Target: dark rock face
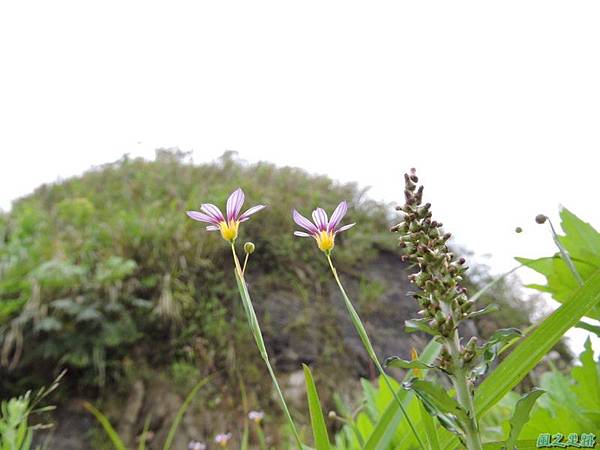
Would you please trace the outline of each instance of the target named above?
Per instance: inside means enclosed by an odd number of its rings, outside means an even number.
[[[297,413],[304,410],[305,396],[301,363],[312,364],[321,382],[320,387],[325,403],[334,391],[349,399],[360,394],[359,377],[373,378],[377,375],[350,320],[337,285],[333,280],[325,288],[299,294],[293,289],[273,292],[263,299],[254,299],[268,349],[276,367],[282,388],[288,400]],[[411,347],[422,348],[429,339],[420,333],[404,333],[404,321],[417,315],[418,305],[409,294],[413,287],[407,280],[408,270],[395,253],[382,252],[366,267],[357,273],[339,273],[350,298],[362,319],[380,360],[393,355],[409,358]],[[146,447],[150,450],[161,448],[173,419],[183,400],[173,383],[157,374],[157,378],[134,383],[128,397],[116,402],[117,406],[107,412],[122,438],[132,447],[137,446],[140,432],[146,417],[151,414],[151,439]],[[187,448],[187,443],[193,439],[209,441],[214,433],[228,431],[227,426],[239,422],[239,413],[224,408],[217,411],[197,405],[186,413],[175,437],[174,448]],[[58,416],[58,426],[52,434],[51,448],[79,450],[91,448],[89,442],[89,428],[96,425],[92,418],[80,408],[71,408]],[[476,331],[473,325],[467,333]],[[278,401],[273,396],[272,406]],[[234,432],[234,441],[239,437]]]
[[[84,410],[79,401],[73,401],[73,403],[58,410],[54,418],[55,426],[49,430],[40,431],[34,434],[34,441],[32,447],[43,446],[42,448],[67,450],[94,450],[89,441],[89,431],[96,426],[94,418]]]
[[[285,371],[297,370],[302,363],[325,364],[325,360],[337,357],[351,376],[374,376],[372,365],[349,317],[337,285],[332,279],[325,292],[315,292],[311,298],[303,299],[289,292],[274,292],[257,305],[258,313],[263,322],[267,342],[276,359],[278,367]],[[411,290],[405,266],[394,253],[382,252],[376,259],[359,273],[340,274],[349,296],[362,319],[373,344],[381,359],[394,355],[408,357],[412,346],[420,347],[425,341],[424,337],[418,334],[407,335],[404,331],[404,321],[417,315],[418,305],[407,293]]]

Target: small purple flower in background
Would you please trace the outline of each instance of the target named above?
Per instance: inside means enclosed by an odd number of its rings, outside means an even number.
[[[260,411],[250,411],[248,415],[248,418],[258,424],[263,420],[264,416],[264,412]]]
[[[229,242],[233,242],[238,237],[238,232],[239,224],[248,220],[251,215],[265,208],[265,205],[258,205],[250,208],[244,213],[240,214],[245,198],[244,193],[240,187],[228,197],[226,208],[226,216],[224,216],[219,208],[212,203],[202,204],[200,208],[201,212],[195,211],[187,211],[186,214],[191,218],[198,221],[210,224],[205,228],[209,231],[220,231],[222,238]]]
[[[225,434],[220,434],[216,435],[215,439],[215,443],[219,444],[221,447],[225,447],[229,444],[228,443],[232,436],[231,433],[223,433]]]
[[[336,208],[329,220],[326,213],[322,208],[318,208],[313,211],[312,216],[314,223],[303,216],[294,209],[293,212],[293,219],[300,227],[304,228],[307,232],[299,231],[295,231],[294,235],[301,237],[312,237],[317,241],[318,248],[329,255],[335,244],[335,237],[337,233],[344,231],[354,226],[355,223],[350,224],[340,227],[340,223],[348,209],[346,201],[342,201]]]
[[[193,440],[189,442],[188,447],[189,450],[205,450],[208,448],[207,447],[203,442]]]

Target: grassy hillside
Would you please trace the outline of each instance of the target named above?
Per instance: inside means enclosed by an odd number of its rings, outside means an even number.
[[[356,367],[359,361],[344,359],[344,330],[320,320],[320,312],[332,306],[326,300],[332,282],[316,246],[291,236],[294,228],[290,213],[293,206],[308,214],[317,204],[330,211],[344,198],[351,203],[347,221],[359,224],[337,241],[336,254],[338,269],[355,280],[356,301],[364,314],[383,329],[381,341],[390,328],[402,333],[402,313],[390,323],[389,303],[377,303],[385,287],[361,276],[366,269],[385,262],[385,276],[406,279],[399,261],[397,274],[387,268],[396,265],[395,255],[381,261],[381,254],[394,255],[396,243],[388,228],[393,212],[389,206],[374,202],[356,184],[339,184],[324,176],[314,176],[296,168],[277,168],[269,163],[244,164],[228,153],[212,164],[190,165],[187,155],[176,151],[158,151],[155,161],[125,158],[62,182],[44,186],[15,203],[11,212],[0,217],[0,332],[2,337],[0,387],[4,396],[46,383],[63,367],[69,370],[62,388],[63,395],[95,398],[124,393],[137,380],[161,371],[182,393],[202,376],[218,372],[217,382],[206,394],[208,409],[225,410],[239,406],[241,374],[254,398],[270,399],[269,385],[245,322],[235,287],[228,248],[216,233],[206,233],[202,225],[186,217],[185,210],[197,209],[202,201],[223,205],[232,190],[243,186],[248,207],[263,202],[269,207],[243,225],[239,241],[253,240],[257,250],[252,256],[248,279],[265,327],[265,336],[280,370],[299,368],[296,359],[306,360],[307,355],[295,355],[287,368],[289,349],[305,339],[301,332],[313,326],[311,360],[319,360],[333,371],[347,370],[348,378],[369,374]],[[503,283],[482,302],[497,301],[504,303],[504,315],[495,316],[500,325],[519,326],[527,321],[527,313]],[[490,279],[485,270],[478,268],[471,285],[481,285]],[[391,299],[402,310],[404,292]],[[281,316],[285,316],[286,329],[281,329]],[[375,342],[386,350],[391,343]]]
[[[362,264],[374,255],[374,244],[394,245],[387,233],[386,207],[367,200],[355,185],[339,185],[324,177],[311,176],[295,168],[277,169],[271,164],[242,165],[227,154],[213,164],[197,165],[183,164],[184,154],[159,150],[156,162],[125,158],[61,183],[41,186],[34,194],[16,202],[10,214],[1,218],[0,232],[2,236],[0,296],[0,318],[4,334],[3,363],[18,369],[11,381],[25,384],[42,382],[58,365],[68,367],[79,388],[101,386],[123,376],[128,366],[146,363],[153,365],[168,364],[180,355],[209,367],[223,365],[222,356],[231,351],[235,358],[244,358],[247,336],[236,312],[228,249],[215,234],[206,233],[201,225],[185,217],[184,210],[197,209],[204,200],[223,205],[230,191],[243,185],[249,203],[266,202],[268,209],[243,226],[241,239],[251,238],[257,247],[251,267],[269,274],[263,288],[299,286],[298,279],[319,283],[322,263],[315,248],[292,237],[291,207],[307,210],[317,203],[330,210],[341,199],[348,199],[353,206],[348,217],[361,224],[353,231],[351,247],[340,242],[337,254],[342,268]],[[9,388],[3,375],[3,389]]]

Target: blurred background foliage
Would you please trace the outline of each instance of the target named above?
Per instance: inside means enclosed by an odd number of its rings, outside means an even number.
[[[15,202],[11,211],[0,215],[0,387],[3,399],[47,383],[64,368],[69,369],[60,389],[63,396],[96,399],[127,392],[133,382],[160,370],[183,392],[208,373],[219,372],[207,407],[238,408],[240,375],[255,397],[270,400],[270,387],[241,310],[235,288],[228,248],[219,237],[185,215],[185,210],[198,209],[202,201],[222,206],[234,188],[243,187],[247,206],[265,202],[269,208],[243,225],[239,241],[251,240],[257,245],[249,269],[252,293],[257,302],[274,290],[285,291],[304,300],[307,308],[318,308],[317,293],[328,290],[331,281],[316,247],[292,236],[294,227],[289,213],[294,206],[307,215],[317,204],[330,211],[344,198],[352,205],[346,220],[360,224],[348,234],[339,236],[335,254],[339,271],[357,275],[382,252],[394,252],[396,243],[388,228],[395,215],[392,207],[372,200],[355,184],[339,184],[324,176],[309,175],[303,170],[264,163],[246,164],[229,151],[213,163],[193,165],[188,154],[175,150],[158,150],[154,161],[124,158],[70,179],[39,187],[34,193]],[[480,302],[502,304],[502,310],[477,324],[476,332],[485,336],[498,327],[526,327],[536,301],[523,302],[510,277],[496,285]],[[383,287],[359,276],[359,308],[372,308]],[[339,350],[339,337],[322,328],[320,353],[331,357]],[[472,267],[469,283],[474,290],[492,280],[486,267]],[[278,330],[267,326],[264,331],[276,360],[286,343],[276,343]],[[354,377],[354,373],[338,373],[332,386],[343,376]],[[331,370],[339,368],[338,361],[331,359]],[[333,405],[333,395],[324,395],[325,401]],[[276,416],[278,408],[269,408]]]

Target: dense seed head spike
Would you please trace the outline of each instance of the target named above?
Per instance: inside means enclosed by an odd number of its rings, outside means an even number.
[[[417,271],[408,277],[421,291],[414,296],[419,302],[422,308],[420,315],[426,317],[435,317],[430,325],[445,337],[453,332],[458,323],[471,308],[471,304],[467,301],[466,290],[461,284],[462,276],[466,269],[464,257],[456,260],[454,254],[450,252],[446,244],[452,234],[441,231],[442,223],[436,220],[432,220],[431,203],[422,204],[423,186],[417,186],[418,180],[415,169],[411,169],[404,177],[405,183],[405,204],[397,209],[404,213],[403,222],[393,227],[392,230],[400,234],[399,240],[403,261],[410,263]],[[440,308],[440,304],[448,305]]]

